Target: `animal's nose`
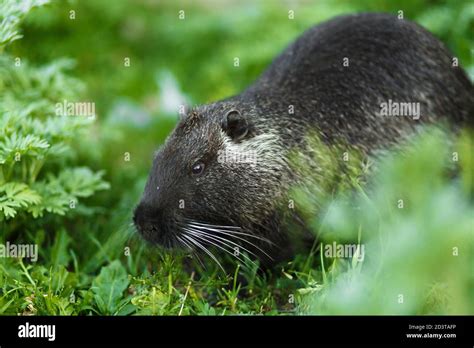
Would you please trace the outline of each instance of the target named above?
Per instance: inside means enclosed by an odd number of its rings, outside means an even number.
[[[160,209],[154,208],[149,205],[142,203],[140,203],[136,208],[133,215],[133,221],[136,228],[139,233],[147,240],[154,243],[158,243],[161,237],[161,227],[162,213]]]

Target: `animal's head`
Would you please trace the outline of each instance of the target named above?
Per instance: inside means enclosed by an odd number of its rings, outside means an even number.
[[[169,248],[181,246],[200,250],[199,244],[221,244],[221,238],[237,241],[236,236],[244,237],[256,233],[251,226],[257,226],[262,223],[262,219],[270,213],[282,174],[282,159],[280,155],[276,136],[263,131],[254,121],[256,117],[253,107],[236,102],[226,101],[196,108],[188,112],[185,118],[181,120],[164,145],[156,155],[142,198],[134,213],[134,222],[140,234],[148,241]],[[251,242],[256,240],[249,237]]]

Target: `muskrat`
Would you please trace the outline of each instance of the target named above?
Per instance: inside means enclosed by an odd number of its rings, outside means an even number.
[[[400,142],[422,125],[437,123],[461,124],[472,119],[474,100],[473,85],[452,55],[440,41],[417,24],[386,14],[359,14],[339,17],[310,28],[284,50],[255,82],[240,94],[217,102],[192,108],[178,124],[156,156],[141,201],[134,212],[134,222],[141,235],[148,241],[169,248],[184,247],[208,253],[214,259],[208,248],[212,246],[231,252],[248,251],[267,265],[294,255],[295,248],[289,237],[289,232],[276,203],[284,200],[290,187],[301,179],[290,166],[289,153],[296,151],[307,151],[304,138],[311,132],[318,134],[325,143],[343,141],[368,154]],[[393,104],[401,107],[406,103],[419,106],[403,117],[388,117],[381,105]]]

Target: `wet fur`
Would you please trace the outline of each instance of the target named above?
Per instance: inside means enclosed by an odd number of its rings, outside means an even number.
[[[178,125],[156,156],[142,199],[135,212],[135,223],[140,233],[149,241],[171,247],[201,248],[191,243],[183,243],[183,230],[190,220],[210,225],[238,227],[240,232],[261,237],[253,240],[253,246],[247,245],[263,263],[271,264],[291,256],[295,250],[289,239],[282,215],[276,209],[277,203],[285,199],[288,188],[298,181],[298,175],[290,167],[288,155],[291,150],[305,151],[305,138],[310,131],[315,132],[327,143],[343,141],[368,154],[399,142],[415,132],[419,126],[432,123],[447,123],[457,126],[472,122],[474,111],[474,88],[462,68],[452,66],[452,55],[438,39],[416,24],[385,14],[361,14],[336,18],[309,29],[287,48],[252,85],[239,95],[207,105],[196,107]],[[380,105],[390,99],[400,102],[420,102],[421,118],[416,121],[408,117],[388,117],[380,115]],[[246,120],[247,133],[243,139],[233,139],[223,125],[229,110],[237,110]],[[217,159],[221,150],[244,151],[251,150],[257,152],[257,165],[245,163],[220,163]],[[198,160],[206,164],[203,174],[197,177],[192,175],[191,168]],[[349,58],[349,67],[342,66],[344,57]],[[289,113],[289,105],[294,106],[294,114]],[[271,256],[271,260],[263,253],[262,249]]]

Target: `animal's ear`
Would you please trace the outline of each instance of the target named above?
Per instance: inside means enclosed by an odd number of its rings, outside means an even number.
[[[246,117],[236,110],[231,110],[225,115],[222,123],[222,127],[225,132],[229,136],[235,141],[239,141],[245,138],[249,132],[249,125]]]

